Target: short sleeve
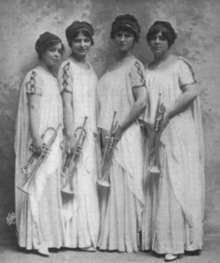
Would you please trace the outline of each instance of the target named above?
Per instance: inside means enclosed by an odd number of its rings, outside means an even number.
[[[59,77],[58,75],[60,91],[61,93],[63,92],[67,92],[72,93],[72,86],[73,84],[71,75],[70,70],[70,62],[67,62],[63,64],[59,72]]]
[[[131,85],[132,89],[133,87],[137,88],[135,87],[141,87],[145,86],[144,69],[144,67],[141,62],[137,61],[135,61],[131,68],[129,76],[130,78]]]
[[[180,63],[179,64],[179,81],[180,87],[187,85],[193,84],[196,83],[194,72],[191,66],[187,60],[183,59],[179,59]]]
[[[26,93],[34,95],[35,93],[35,95],[39,95],[41,96],[43,92],[42,88],[43,84],[43,82],[39,75],[40,74],[38,74],[34,71],[32,71],[29,78],[27,80],[25,84],[26,89]]]

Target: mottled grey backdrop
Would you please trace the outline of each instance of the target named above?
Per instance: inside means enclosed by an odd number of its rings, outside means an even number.
[[[114,46],[109,38],[111,23],[116,15],[128,13],[134,14],[140,22],[142,31],[139,43],[135,50],[137,57],[144,63],[149,62],[152,58],[145,40],[146,31],[155,20],[169,20],[173,25],[179,35],[173,48],[175,53],[184,56],[190,60],[194,68],[201,91],[202,111],[205,136],[206,152],[206,197],[205,220],[205,235],[220,235],[220,128],[220,112],[219,108],[220,94],[220,4],[219,0],[107,0],[0,0],[0,7],[0,242],[14,241],[15,225],[7,225],[6,220],[8,213],[14,212],[14,164],[15,158],[13,144],[14,144],[15,126],[19,93],[21,82],[26,72],[37,64],[37,58],[34,48],[34,44],[40,33],[48,30],[60,36],[64,41],[68,55],[69,51],[65,37],[65,28],[74,20],[85,20],[91,22],[95,29],[95,44],[88,56],[100,78],[113,58],[115,51]]]

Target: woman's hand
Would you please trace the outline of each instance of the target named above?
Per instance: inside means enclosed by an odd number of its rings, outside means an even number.
[[[170,119],[171,119],[182,112],[183,111],[191,104],[198,94],[198,89],[194,82],[193,84],[183,86],[181,88],[183,92],[176,102],[173,107],[165,111],[164,117],[162,125],[162,129],[165,129]]]
[[[43,140],[39,137],[34,137],[32,142],[31,145],[31,146],[37,154],[40,154],[42,150],[43,144]]]
[[[68,154],[73,153],[78,154],[76,155],[80,155],[82,150],[82,145],[80,145],[76,146],[77,142],[77,139],[75,135],[72,137],[67,139],[66,142],[66,151]],[[77,150],[76,148],[77,146]]]
[[[123,130],[121,126],[119,124],[115,130],[114,132],[113,130],[113,134],[112,134],[114,139],[116,142],[120,141],[121,138],[124,131]]]
[[[75,136],[73,136],[71,137],[66,139],[66,141],[65,148],[67,153],[72,153],[74,149],[76,144],[76,140]]]

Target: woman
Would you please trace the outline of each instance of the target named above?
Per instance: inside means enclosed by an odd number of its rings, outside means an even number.
[[[133,51],[134,44],[138,41],[140,31],[140,27],[136,18],[133,15],[127,14],[116,17],[112,24],[111,37],[114,41],[119,54],[118,60],[109,68],[98,84],[98,100],[100,105],[98,121],[98,126],[101,132],[102,140],[102,145],[105,147],[113,119],[114,112],[116,112],[114,124],[118,124],[112,135],[117,144],[110,162],[109,174],[110,178],[110,188],[102,187],[101,203],[101,231],[98,245],[101,250],[117,250],[121,252],[127,252],[138,251],[142,212],[144,199],[143,194],[142,182],[143,178],[143,164],[142,139],[140,127],[138,119],[146,106],[146,94],[145,83],[143,75],[143,64],[134,56]]]
[[[165,113],[160,125],[157,124],[156,130],[161,129],[162,133],[158,149],[158,155],[160,174],[158,175],[151,173],[151,163],[147,173],[146,188],[146,199],[143,226],[143,249],[147,250],[151,249],[160,254],[165,254],[165,261],[171,261],[177,259],[178,255],[187,251],[196,251],[202,248],[204,200],[204,155],[200,107],[198,95],[198,90],[192,69],[189,63],[181,57],[177,57],[171,54],[170,48],[174,42],[176,37],[176,33],[169,22],[161,21],[157,21],[150,28],[147,34],[147,40],[154,57],[153,62],[149,64],[146,70],[146,82],[149,92],[149,107],[147,110],[146,119],[149,138],[152,138],[155,131],[153,127],[155,119],[160,119],[161,115],[156,114],[158,104],[165,106]]]
[[[97,134],[96,119],[96,93],[97,77],[92,67],[86,59],[88,53],[93,43],[93,37],[94,31],[92,25],[86,22],[74,21],[66,30],[66,34],[67,40],[72,52],[68,59],[62,63],[59,73],[59,79],[62,95],[64,110],[64,120],[66,144],[66,152],[70,154],[74,148],[80,151],[79,160],[74,169],[70,169],[70,174],[67,173],[63,181],[63,203],[65,222],[65,235],[64,246],[71,248],[78,248],[89,251],[95,251],[96,249],[99,230],[99,214],[98,199],[96,183],[97,176],[96,143]],[[81,130],[75,131],[80,127],[85,129],[86,134],[84,142],[77,145]],[[68,193],[72,188],[73,194]],[[67,187],[69,190],[65,190]]]
[[[16,161],[16,173],[15,177],[16,189],[16,217],[18,245],[28,250],[35,249],[43,256],[49,256],[48,248],[59,248],[63,245],[64,225],[62,217],[62,203],[60,191],[60,173],[62,154],[60,146],[62,139],[62,104],[56,73],[64,48],[60,38],[53,34],[45,31],[37,40],[35,47],[39,57],[39,65],[27,74],[22,85],[18,113],[15,143]],[[24,169],[30,156],[34,154],[34,158],[39,162],[46,145],[50,139],[52,144],[48,156],[43,161],[29,183],[24,186],[29,176],[28,169]],[[34,166],[32,163],[29,168],[35,170]],[[44,139],[41,135],[45,133]]]

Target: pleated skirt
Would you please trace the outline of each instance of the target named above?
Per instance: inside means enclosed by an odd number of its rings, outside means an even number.
[[[58,169],[52,174],[47,175],[43,174],[45,182],[45,187],[38,205],[39,213],[39,222],[40,242],[43,242],[46,247],[51,248],[59,248],[63,245],[64,237],[64,224],[62,212],[62,205],[60,189],[60,169]],[[28,194],[21,192],[22,206],[19,211],[18,216],[17,231],[18,245],[25,248],[29,250],[34,249],[38,249],[39,245],[39,236],[38,236],[30,208],[30,197]]]
[[[100,194],[101,216],[101,229],[98,243],[98,247],[102,250],[116,250],[120,252],[136,252],[139,250],[141,221],[142,207],[140,202],[129,188],[128,185],[128,176],[130,176],[122,167],[113,160],[110,170],[110,188],[100,187]]]
[[[72,196],[66,194],[62,195],[63,209],[64,216],[65,220],[65,235],[64,246],[70,248],[80,248],[84,249],[91,248],[96,249],[97,245],[98,238],[100,226],[100,218],[98,198],[98,194],[96,180],[93,173],[96,171],[88,173],[82,163],[79,163],[77,167],[77,172],[74,176],[74,188],[75,194]]]
[[[184,253],[185,250],[190,251],[197,250],[202,248],[202,239],[203,235],[200,212],[201,210],[201,204],[202,200],[200,200],[192,213],[192,216],[194,223],[191,230],[179,203],[175,197],[170,180],[167,162],[166,148],[162,146],[160,150],[161,164],[161,175],[148,173],[145,183],[145,207],[143,215],[142,236],[142,250],[153,250],[160,254],[165,254],[169,253],[174,254],[179,254]],[[191,231],[193,234],[193,241],[191,240],[190,233]],[[189,184],[188,194],[191,192]]]

